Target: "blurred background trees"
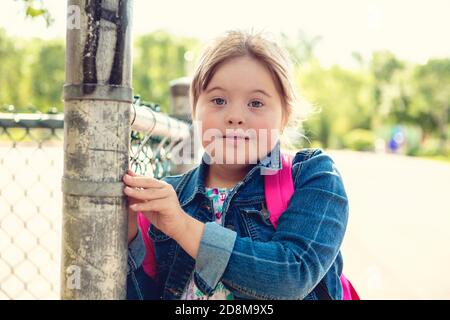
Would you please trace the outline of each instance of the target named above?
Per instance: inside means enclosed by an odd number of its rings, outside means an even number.
[[[450,58],[436,59],[420,64],[403,61],[387,50],[374,52],[370,58],[364,58],[357,51],[352,54],[356,67],[351,68],[338,65],[324,67],[315,56],[315,48],[321,41],[321,37],[311,37],[300,31],[295,38],[280,33],[279,39],[287,49],[295,63],[295,75],[300,94],[314,106],[314,111],[300,129],[312,141],[312,145],[327,148],[345,148],[370,151],[384,151],[402,154],[450,159]],[[18,112],[63,112],[62,89],[64,81],[64,40],[18,39],[10,37],[0,28],[0,109]],[[158,103],[164,112],[168,111],[169,81],[179,77],[191,75],[201,44],[198,39],[176,36],[161,30],[135,38],[134,51],[133,86],[135,94],[139,94],[143,99]],[[14,0],[23,2],[25,16],[44,18],[49,24],[52,20],[41,1],[31,0]],[[298,146],[311,146],[304,141],[299,141]]]
[[[14,0],[14,1],[22,3],[24,9],[24,13],[27,18],[43,18],[48,26],[52,24],[54,20],[47,8],[44,0]]]

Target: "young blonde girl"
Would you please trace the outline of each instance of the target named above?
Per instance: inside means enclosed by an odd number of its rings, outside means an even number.
[[[207,46],[202,54],[191,83],[192,118],[198,127],[204,151],[201,163],[183,175],[165,177],[161,180],[136,175],[130,171],[124,178],[126,186],[124,192],[130,201],[128,299],[323,299],[318,287],[326,288],[328,297],[342,299],[342,288],[339,280],[343,265],[340,249],[348,220],[348,202],[341,177],[331,158],[319,149],[300,149],[293,158],[292,175],[295,190],[287,209],[280,218],[276,231],[268,220],[264,187],[264,175],[280,169],[280,137],[295,119],[297,100],[292,80],[292,68],[286,53],[273,41],[261,34],[238,31],[230,31]],[[155,278],[148,277],[141,266],[145,253],[142,237],[136,222],[136,212],[142,212],[152,224],[147,232],[153,244],[157,268]]]

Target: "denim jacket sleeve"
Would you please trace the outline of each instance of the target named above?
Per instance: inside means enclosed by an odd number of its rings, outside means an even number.
[[[207,222],[205,226],[198,252],[194,272],[194,279],[198,288],[209,295],[214,289],[221,278],[227,265],[233,249],[237,234],[236,232],[225,228],[214,222]]]
[[[286,210],[279,219],[277,230],[270,242],[259,242],[246,237],[233,236],[231,231],[219,226],[206,228],[199,251],[195,275],[197,286],[206,293],[211,292],[220,279],[231,290],[249,298],[272,299],[302,299],[310,293],[325,275],[335,261],[345,234],[348,217],[348,202],[342,179],[331,158],[319,149],[308,159],[298,164],[296,170],[293,169],[294,179],[294,193]],[[216,273],[206,272],[201,267],[207,260],[219,265]],[[224,246],[222,239],[228,239]],[[294,167],[296,162],[294,157]]]
[[[128,262],[127,273],[129,276],[130,272],[132,272],[136,271],[142,264],[144,260],[146,252],[145,251],[145,246],[140,229],[138,227],[138,232],[135,238],[131,242],[128,246]]]

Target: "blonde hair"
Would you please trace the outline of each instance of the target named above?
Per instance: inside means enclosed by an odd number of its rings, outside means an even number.
[[[300,98],[294,85],[293,66],[292,62],[287,51],[285,50],[274,41],[270,39],[270,35],[265,36],[262,32],[231,30],[212,41],[204,48],[194,72],[190,87],[190,100],[192,117],[194,117],[197,103],[201,92],[206,89],[219,65],[231,59],[239,57],[248,56],[257,60],[267,67],[272,76],[283,103],[283,120],[281,140],[283,144],[292,147],[293,140],[297,140],[299,136],[304,137],[300,132],[300,123],[306,119],[306,110],[308,105],[304,103],[304,110],[300,110]]]

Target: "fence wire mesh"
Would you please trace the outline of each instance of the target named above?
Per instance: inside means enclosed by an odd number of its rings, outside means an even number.
[[[63,148],[64,124],[63,115],[40,115],[8,114],[2,113],[0,117],[0,300],[11,299],[60,299],[60,267],[61,245],[62,203],[61,180],[63,169]],[[171,173],[173,167],[170,151],[174,144],[168,138],[151,136],[140,149],[138,147],[145,137],[144,133],[132,131],[131,140],[130,160],[133,164],[132,169],[140,175],[148,175],[160,178]],[[153,105],[152,109],[158,111]]]

